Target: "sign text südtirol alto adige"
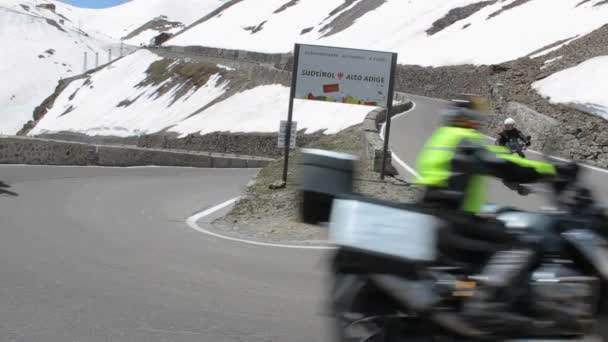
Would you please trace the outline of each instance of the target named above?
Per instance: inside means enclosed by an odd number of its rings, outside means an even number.
[[[382,107],[388,107],[389,84],[392,73],[392,53],[375,51],[359,50],[331,47],[307,45],[301,45],[299,49],[295,98],[302,99],[375,106]]]

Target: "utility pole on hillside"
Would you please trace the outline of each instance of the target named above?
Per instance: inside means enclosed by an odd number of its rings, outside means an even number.
[[[121,41],[120,53],[120,57],[124,57],[124,43],[125,42]]]
[[[84,69],[83,73],[86,73],[88,68],[87,67],[87,62],[88,54],[85,50],[84,55],[84,64],[83,69]]]
[[[33,16],[29,16],[30,20],[30,24],[34,22],[34,16],[32,15]],[[34,8],[37,9],[37,4],[38,6],[37,0],[35,0],[34,3]]]
[[[112,48],[108,49],[108,63],[112,62],[112,49],[110,49]]]
[[[97,51],[95,54],[95,63],[97,69],[99,66],[99,54]]]

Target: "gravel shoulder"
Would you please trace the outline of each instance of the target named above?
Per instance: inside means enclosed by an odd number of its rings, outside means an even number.
[[[327,239],[327,229],[298,222],[297,195],[299,151],[295,151],[290,155],[287,186],[282,189],[269,189],[270,185],[281,179],[283,163],[282,159],[275,161],[260,171],[256,178],[249,185],[244,196],[227,215],[212,222],[210,228],[220,233],[235,237],[264,241],[289,243],[321,241]],[[378,173],[372,171],[371,164],[365,156],[365,152],[362,125],[355,125],[335,135],[326,136],[305,147],[325,149],[353,154],[359,157],[356,170],[355,191],[380,199],[406,202],[414,199],[418,189],[413,185],[396,178],[388,177],[382,182]]]

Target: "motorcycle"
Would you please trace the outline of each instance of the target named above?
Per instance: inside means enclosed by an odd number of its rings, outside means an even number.
[[[414,205],[377,200],[353,193],[347,186],[342,191],[322,194],[323,200],[312,203],[302,202],[300,207],[329,205],[326,217],[314,216],[316,223],[329,222],[330,237],[337,248],[330,258],[331,280],[329,302],[337,340],[363,342],[419,340],[424,341],[436,340],[447,341],[487,339],[458,314],[464,302],[475,293],[477,285],[475,266],[449,259],[436,248],[440,229],[446,222],[440,213]],[[608,292],[608,235],[600,229],[604,221],[589,190],[576,181],[569,184],[568,189],[554,187],[550,197],[558,204],[559,210],[534,212],[499,206],[487,206],[482,213],[504,222],[509,232],[524,240],[539,244],[541,257],[524,282],[524,286],[514,291],[508,310],[496,312],[497,317],[512,318],[512,313],[529,317],[516,328],[511,327],[496,333],[494,340],[522,340],[539,341],[544,339],[571,340],[582,339],[595,330]],[[318,157],[315,172],[307,182],[303,182],[302,193],[308,192],[306,185],[316,178],[318,187],[325,180],[334,184],[337,177],[352,177],[352,173],[337,174],[330,165],[325,173]],[[576,196],[563,196],[573,191]]]
[[[524,141],[518,137],[510,137],[506,143],[505,147],[506,147],[512,152],[510,153],[516,154],[523,158],[527,158],[526,157],[523,151],[525,151],[530,144],[531,142],[531,136],[528,135]]]
[[[510,137],[506,143],[505,147],[509,149],[512,154],[516,154],[523,158],[526,158],[524,152],[531,143],[531,136],[527,135],[525,141],[523,141],[518,137]],[[503,184],[510,189],[517,192],[519,195],[526,196],[530,194],[531,190],[527,187],[525,185],[503,181]]]

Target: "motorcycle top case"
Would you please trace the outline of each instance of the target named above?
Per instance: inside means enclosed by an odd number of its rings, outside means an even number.
[[[435,260],[437,256],[436,242],[437,238],[437,231],[443,222],[436,217],[425,213],[354,198],[339,198],[334,200],[330,223],[330,239],[335,245],[416,262],[427,262]]]

